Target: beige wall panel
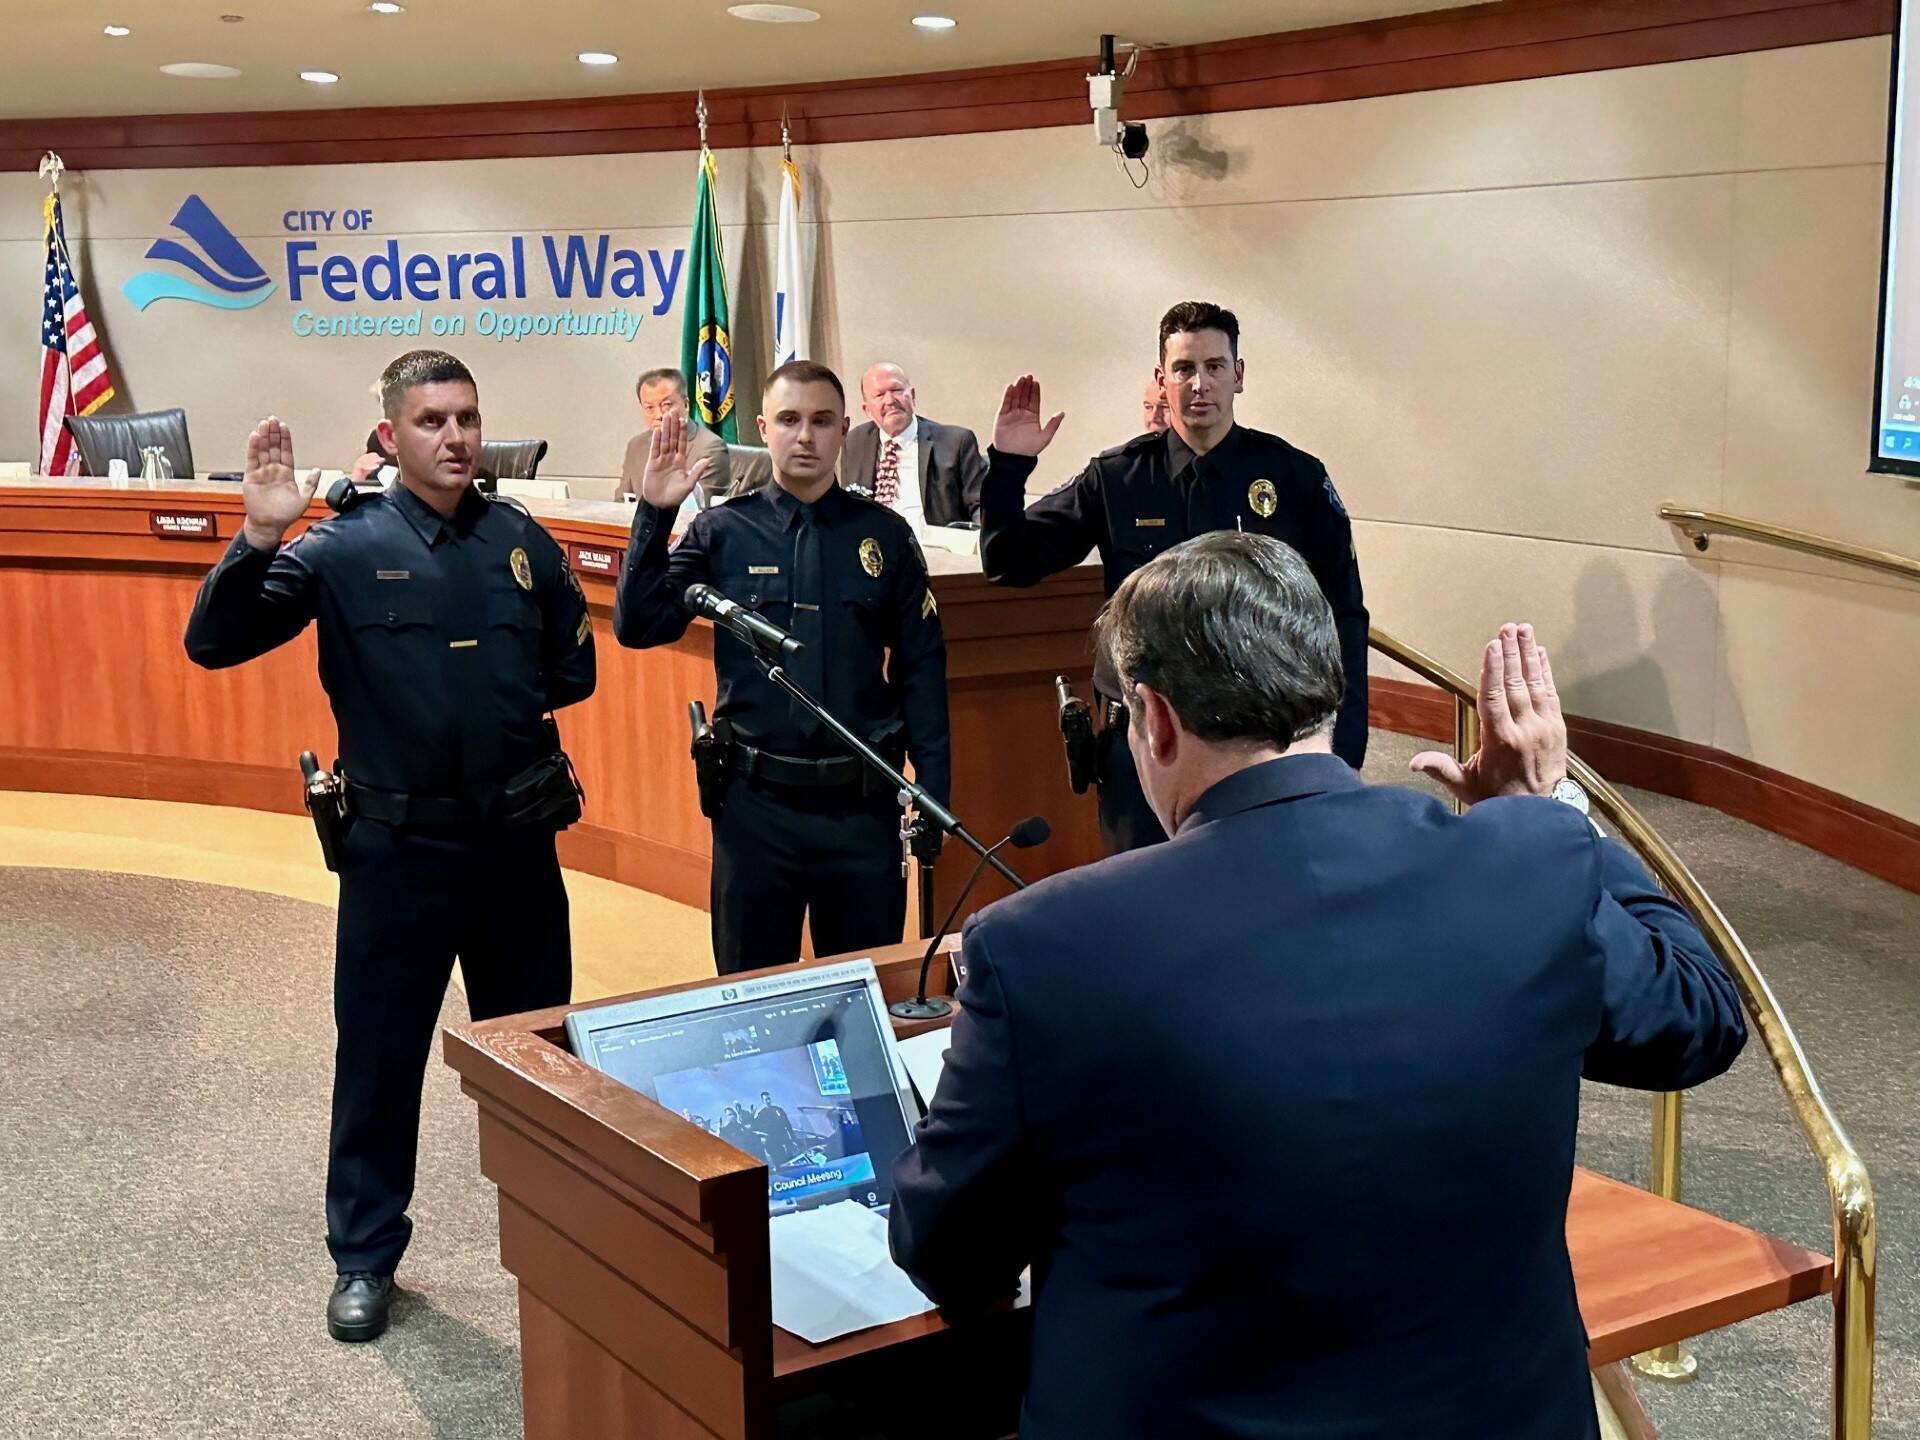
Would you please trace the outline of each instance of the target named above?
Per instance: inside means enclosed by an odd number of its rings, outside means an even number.
[[[1920,634],[1920,591],[1736,564],[1718,566],[1723,653],[1716,721],[1712,744],[1920,823],[1920,772],[1913,763],[1914,714],[1920,713],[1920,665],[1914,664],[1915,637]]]
[[[1720,465],[1730,180],[1708,179],[1121,215],[1080,214],[835,226],[832,242],[841,277],[837,317],[842,338],[899,332],[890,350],[914,373],[927,413],[987,432],[1001,385],[1025,368],[1041,377],[1046,404],[1069,415],[1033,486],[1043,490],[1136,429],[1136,396],[1153,363],[1156,320],[1168,297],[1228,295],[1241,317],[1249,386],[1240,410],[1246,422],[1277,431],[1325,460],[1357,516],[1664,549],[1669,536],[1652,512],[1680,477],[1712,485]],[[915,326],[898,309],[896,287],[936,294],[969,272],[980,253],[1023,256],[932,329]],[[855,370],[883,351],[860,352],[848,341]],[[886,276],[869,289],[845,276]]]
[[[1724,508],[1734,513],[1920,556],[1920,491],[1896,477],[1866,474],[1871,432],[1884,167],[1879,164],[1750,174],[1738,176],[1728,379]],[[1803,570],[1820,568],[1787,552],[1740,550],[1742,559]],[[1676,483],[1667,497],[1681,503],[1705,503]]]
[[[1707,567],[1679,558],[1628,550],[1361,521],[1355,528],[1371,616],[1384,628],[1469,679],[1477,677],[1480,652],[1502,622],[1530,619],[1551,652],[1555,674],[1568,712],[1696,740],[1712,731],[1716,693],[1715,578]],[[1398,666],[1374,672],[1400,678]]]
[[[1887,101],[1891,54],[1891,37],[1875,37],[1823,45],[1754,52],[1738,58],[1740,85],[1737,168],[1744,170],[1862,163],[1878,165],[1884,160],[1887,135]]]

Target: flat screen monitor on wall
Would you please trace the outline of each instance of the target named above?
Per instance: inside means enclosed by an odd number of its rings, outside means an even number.
[[[1894,35],[1878,353],[1870,470],[1920,477],[1920,89],[1914,68],[1920,63],[1920,0],[1900,0]]]

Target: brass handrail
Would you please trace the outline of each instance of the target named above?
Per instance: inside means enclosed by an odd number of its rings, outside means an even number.
[[[1747,539],[1830,560],[1869,568],[1911,582],[1920,583],[1920,560],[1807,532],[1714,511],[1682,507],[1669,502],[1658,507],[1658,516],[1686,533],[1699,551],[1707,551],[1710,532]]]
[[[1587,790],[1596,815],[1641,858],[1668,893],[1688,910],[1734,981],[1802,1132],[1824,1170],[1834,1233],[1834,1374],[1832,1440],[1869,1440],[1872,1421],[1877,1233],[1875,1204],[1867,1171],[1817,1084],[1801,1046],[1767,982],[1731,924],[1681,860],[1624,796],[1576,756],[1569,755],[1569,772]],[[1456,754],[1463,761],[1471,751],[1476,692],[1463,678],[1377,627],[1370,631],[1370,646],[1452,696]],[[1652,1175],[1655,1192],[1678,1199],[1680,1170],[1680,1108],[1678,1094],[1655,1096]],[[1679,1373],[1691,1367],[1675,1346],[1655,1353],[1654,1373]]]

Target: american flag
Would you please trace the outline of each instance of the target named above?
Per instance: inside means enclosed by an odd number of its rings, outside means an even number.
[[[49,195],[44,206],[46,250],[39,419],[40,448],[39,472],[48,475],[78,474],[79,456],[64,421],[68,414],[91,414],[115,395],[105,355],[79,292],[66,244],[58,195]]]

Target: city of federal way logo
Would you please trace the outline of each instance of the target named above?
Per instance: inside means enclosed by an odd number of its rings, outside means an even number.
[[[176,299],[228,310],[250,309],[266,300],[277,288],[256,260],[198,195],[189,195],[171,221],[172,228],[184,234],[196,249],[169,237],[158,238],[146,252],[145,259],[168,262],[183,268],[205,284],[170,270],[148,270],[136,274],[123,285],[123,292],[139,311],[163,299]]]

